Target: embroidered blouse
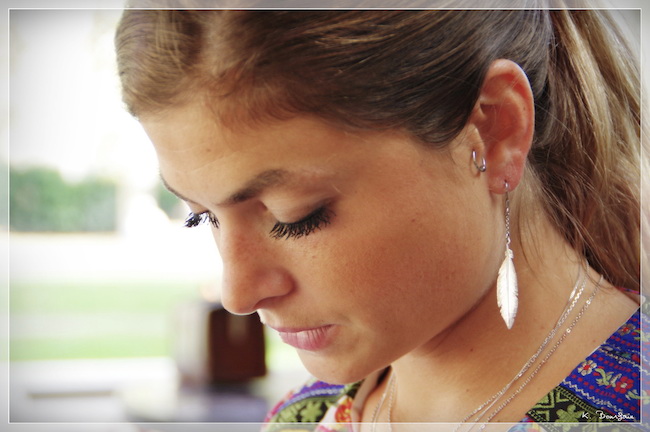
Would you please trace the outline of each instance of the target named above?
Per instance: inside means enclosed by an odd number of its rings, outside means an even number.
[[[537,431],[564,432],[568,423],[601,422],[617,423],[617,431],[638,431],[640,426],[650,430],[647,418],[641,423],[641,405],[650,403],[650,398],[647,393],[650,382],[650,372],[647,367],[650,350],[647,343],[642,343],[642,326],[645,331],[643,341],[648,342],[650,325],[645,302],[642,313],[640,308],[612,335],[583,361],[558,385],[529,410],[521,421],[509,430],[513,432]],[[361,409],[366,398],[376,384],[380,371],[360,382],[347,385],[333,385],[314,379],[309,380],[304,386],[291,392],[269,412],[262,428],[263,432],[299,431],[330,432],[355,432]],[[647,366],[641,369],[641,362]]]

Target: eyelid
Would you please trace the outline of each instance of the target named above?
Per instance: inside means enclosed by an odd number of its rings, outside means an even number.
[[[320,205],[310,211],[304,216],[298,218],[291,222],[284,222],[280,220],[276,222],[283,225],[289,225],[301,223],[307,220],[324,209],[327,205]]]
[[[273,227],[270,233],[271,237],[278,239],[284,238],[286,239],[303,237],[323,228],[323,226],[331,223],[331,219],[334,215],[334,213],[328,206],[321,206],[312,212],[298,221],[289,223],[277,222]]]
[[[331,203],[327,203],[318,207],[307,215],[296,221],[288,223],[277,221],[272,228],[269,234],[272,238],[277,239],[285,238],[285,239],[305,237],[331,223],[331,219],[335,214],[330,207]],[[185,221],[184,226],[190,228],[195,227],[203,223],[208,222],[214,227],[218,229],[220,226],[219,221],[215,215],[210,211],[207,210],[199,213],[190,212]]]

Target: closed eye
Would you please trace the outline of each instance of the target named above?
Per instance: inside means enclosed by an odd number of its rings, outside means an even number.
[[[195,227],[203,223],[208,222],[215,228],[219,228],[219,221],[210,211],[206,211],[201,213],[197,213],[191,212],[186,219],[183,226],[190,228]]]
[[[316,210],[304,218],[296,222],[288,223],[277,222],[271,230],[270,235],[274,238],[279,239],[283,238],[288,239],[292,238],[296,239],[310,234],[317,230],[323,229],[322,227],[331,223],[331,218],[334,214],[332,211],[325,207],[321,207]]]
[[[270,232],[271,237],[278,239],[284,238],[287,239],[293,238],[295,239],[306,236],[318,230],[331,223],[331,217],[335,215],[332,211],[325,207],[320,207],[301,220],[290,223],[276,222]],[[191,212],[187,217],[184,223],[185,227],[191,228],[202,224],[208,222],[215,228],[219,228],[219,221],[210,211],[199,213]]]

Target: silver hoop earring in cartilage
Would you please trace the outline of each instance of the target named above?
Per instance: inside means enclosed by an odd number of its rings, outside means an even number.
[[[486,166],[486,161],[484,157],[481,157],[481,162],[480,166],[477,162],[477,158],[476,151],[472,149],[472,159],[473,163],[478,171],[481,172],[485,172],[487,167]]]

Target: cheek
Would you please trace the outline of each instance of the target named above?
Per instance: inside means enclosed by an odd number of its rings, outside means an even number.
[[[469,259],[466,248],[459,247],[461,243],[451,242],[447,240],[449,234],[419,229],[413,227],[410,232],[406,229],[397,235],[373,236],[369,238],[362,254],[356,255],[351,260],[350,272],[344,276],[356,284],[365,288],[365,295],[379,303],[383,301],[388,308],[394,310],[401,307],[415,312],[413,308],[434,308],[451,295],[459,295],[463,286],[467,286],[465,275],[466,266],[462,264]],[[357,244],[363,244],[360,238]]]
[[[312,261],[313,266],[304,286],[310,297],[308,304],[318,305],[317,314],[344,326],[336,357],[320,358],[302,354],[304,363],[317,376],[337,382],[353,382],[382,367],[433,339],[470,309],[483,294],[476,284],[476,272],[469,271],[476,249],[468,247],[468,228],[445,212],[435,212],[402,206],[403,212],[393,211],[389,217],[364,218],[364,223],[350,223],[349,229],[336,231],[342,235],[331,235]],[[332,370],[332,358],[336,358],[337,369]]]
[[[412,316],[419,320],[422,314],[443,316],[448,315],[451,320],[455,311],[449,308],[450,303],[456,303],[459,309],[468,307],[464,303],[472,303],[481,294],[475,288],[479,278],[472,265],[481,259],[478,250],[471,237],[479,222],[473,218],[459,219],[458,214],[467,214],[466,209],[454,207],[448,198],[441,197],[430,202],[414,204],[417,200],[408,200],[390,205],[394,209],[371,213],[372,217],[359,217],[349,221],[347,229],[340,228],[335,247],[330,249],[322,275],[327,281],[328,289],[333,297],[343,299],[358,310],[355,316],[361,316],[361,320],[374,321],[368,325],[386,325],[386,321]],[[476,270],[482,266],[478,262]]]

